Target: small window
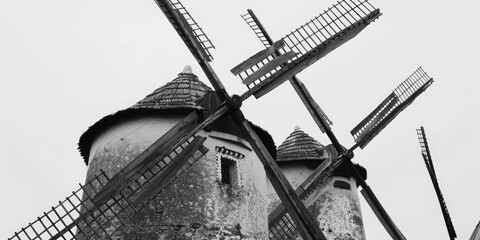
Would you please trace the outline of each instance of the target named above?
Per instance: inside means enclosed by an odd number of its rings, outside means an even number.
[[[351,190],[351,188],[350,184],[344,181],[336,180],[338,181],[335,181],[333,185],[334,185],[335,188],[350,190]]]
[[[235,170],[235,161],[233,161],[227,158],[222,157],[221,160],[221,182],[225,184],[231,184],[234,182]]]

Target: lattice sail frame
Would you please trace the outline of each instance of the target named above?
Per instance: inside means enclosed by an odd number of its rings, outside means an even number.
[[[155,1],[161,10],[167,15],[170,22],[175,25],[175,29],[179,35],[183,38],[190,37],[195,42],[197,46],[187,46],[191,52],[195,52],[199,54],[194,54],[195,57],[204,59],[208,61],[212,61],[213,57],[209,50],[215,48],[211,41],[208,37],[179,0],[157,0]],[[175,18],[173,17],[178,17],[185,26],[176,26],[171,18]],[[167,6],[171,7],[177,14],[177,16],[170,15],[168,11],[164,10]],[[197,52],[197,49],[201,49],[204,51]]]
[[[265,31],[259,23],[259,22],[252,10],[248,9],[246,14],[242,14],[241,16],[247,24],[252,30],[256,35],[265,47],[265,48],[269,48],[271,45],[271,41],[270,41],[268,36],[265,35]]]
[[[304,103],[307,109],[311,114],[323,134],[328,130],[333,123],[332,122],[325,113],[315,101],[302,81],[295,76],[294,75],[290,81],[292,85],[301,99]],[[267,49],[271,47],[273,43],[273,41],[264,28],[255,14],[251,9],[247,9],[247,13],[241,15],[241,16],[250,28],[253,30],[257,37],[261,42]],[[279,53],[275,53],[273,57],[278,57]]]
[[[166,157],[155,162],[142,173],[140,177],[127,185],[122,187],[116,194],[107,201],[98,202],[93,200],[95,197],[107,183],[111,180],[103,170],[98,175],[75,191],[71,195],[31,223],[14,234],[9,240],[20,240],[27,239],[31,240],[46,239],[115,239],[115,235],[119,233],[126,224],[133,222],[133,218],[138,211],[144,207],[153,196],[161,192],[162,189],[158,189],[155,193],[147,196],[140,205],[134,205],[132,201],[141,194],[144,189],[149,187],[152,182],[158,177],[162,175],[171,164],[175,158],[194,141],[196,137],[192,137],[178,147]],[[205,148],[198,148],[195,152],[169,182],[170,183],[183,173],[202,157],[206,152]]]
[[[103,186],[110,180],[102,170],[101,173],[84,185],[80,184],[80,188],[75,191],[71,195],[54,207],[53,207],[24,228],[9,239],[50,239],[54,238],[69,239],[98,239],[103,238],[112,239],[111,235],[124,225],[124,221],[125,217],[130,217],[136,210],[128,202],[123,195],[113,199],[93,213],[85,214],[86,210],[93,206],[92,197],[98,192],[98,188]],[[75,221],[75,225],[70,225]],[[62,235],[57,235],[63,231]],[[118,209],[113,212],[112,209]]]
[[[431,155],[424,128],[423,126],[416,130],[420,145],[421,149],[421,153],[426,165],[429,174],[437,194],[442,212],[450,238],[450,239],[454,240],[457,236],[445,201],[440,189],[437,179]]]
[[[354,137],[355,141],[362,149],[382,130],[403,110],[409,105],[423,92],[433,83],[433,78],[429,77],[427,73],[420,67],[403,82],[372,112],[353,129],[351,131],[352,136]]]
[[[312,58],[311,54],[315,54],[316,52],[330,44],[336,45],[332,41],[336,40],[348,31],[353,29],[364,23],[373,21],[380,16],[379,9],[375,8],[367,0],[343,0],[338,2],[319,15],[282,38],[284,45],[271,50],[271,54],[260,60],[240,68],[232,69],[233,75],[239,75],[242,81],[251,90],[255,92],[290,68],[285,66],[293,66],[308,58]],[[247,14],[241,17],[243,17],[261,40],[265,47],[269,46],[263,35],[255,25]],[[285,56],[285,59],[280,63],[272,64],[276,57],[275,52],[280,53],[280,57]],[[257,98],[266,93],[253,93]],[[320,57],[315,56],[310,64],[319,59]],[[338,46],[335,46],[323,53],[326,54]],[[301,69],[287,75],[293,75],[304,69]],[[285,80],[292,76],[284,76],[281,81]]]

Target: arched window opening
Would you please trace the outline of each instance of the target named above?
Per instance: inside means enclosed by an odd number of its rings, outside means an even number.
[[[333,185],[334,185],[335,188],[350,190],[351,190],[351,185],[348,183],[344,181],[338,180],[336,180]]]

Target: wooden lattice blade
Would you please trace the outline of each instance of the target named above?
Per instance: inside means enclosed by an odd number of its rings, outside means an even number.
[[[429,146],[427,140],[426,134],[423,126],[419,128],[421,129],[417,129],[417,134],[422,152],[422,156],[424,160],[438,199],[442,212],[449,236],[451,240],[455,239],[457,236],[445,201],[438,183],[431,155]]]
[[[265,47],[268,48],[272,45],[273,42],[267,32],[254,13],[251,9],[247,9],[247,13],[242,15],[241,15],[244,20],[254,32]]]
[[[155,0],[155,1],[159,7],[164,13],[175,29],[189,49],[196,59],[200,61],[203,60],[209,61],[214,60],[208,49],[215,48],[207,36],[194,20],[180,1],[176,0]]]
[[[330,125],[332,125],[332,122],[320,107],[315,101],[303,83],[294,75],[290,80],[291,85],[292,85],[300,98],[316,123],[322,132],[325,133],[327,129],[330,129]],[[241,16],[254,32],[267,49],[262,51],[268,51],[270,55],[275,58],[279,56],[279,49],[284,46],[285,42],[282,39],[274,43],[272,39],[263,26],[255,14],[252,10],[248,9],[246,14]],[[236,75],[242,71],[244,71],[248,68],[250,68],[254,65],[242,63],[240,65],[244,64],[243,68],[238,67],[232,69],[232,73]],[[255,62],[255,60],[250,61]],[[281,42],[281,46],[279,45]],[[246,60],[246,62],[250,60]]]
[[[381,15],[378,9],[367,17],[362,24],[354,25],[333,36],[328,40],[319,45],[308,53],[297,59],[291,62],[287,65],[281,68],[281,70],[274,73],[261,83],[250,90],[254,92],[253,95],[257,98],[259,98],[271,91],[295,75],[299,73],[331,52],[348,41],[352,39],[372,22]]]
[[[112,232],[105,230],[106,228],[101,221],[89,220],[105,211],[101,209],[112,209],[112,205],[119,206],[119,212],[109,211],[115,217],[126,209],[136,210],[131,201],[132,198],[138,206],[145,199],[147,199],[160,191],[185,168],[192,158],[196,161],[208,151],[202,144],[205,138],[201,137],[197,137],[190,141],[189,139],[196,133],[225,113],[228,108],[224,107],[208,116],[203,122],[199,123],[195,112],[189,115],[181,121],[132,162],[123,169],[115,176],[115,180],[105,176],[105,180],[100,184],[88,184],[101,187],[101,189],[92,189],[84,192],[84,199],[81,204],[76,205],[78,217],[73,217],[68,215],[70,221],[62,221],[63,227],[50,235],[51,239],[65,238],[66,233],[74,237],[74,228],[80,229],[85,228],[93,229],[91,234],[85,234],[89,240],[96,232],[101,231],[101,236],[93,238],[109,238]],[[165,164],[156,162],[167,156],[171,156],[172,151],[178,152],[177,157]],[[161,186],[151,186],[152,182]],[[82,197],[75,196],[78,200]],[[115,222],[121,222],[122,218]],[[91,224],[96,224],[92,228]],[[158,169],[154,171],[151,169]]]
[[[433,81],[422,68],[419,68],[396,88],[382,103],[354,128],[351,131],[351,133],[357,143],[362,149],[378,134],[402,111],[407,107],[422,93],[433,83]]]
[[[297,29],[283,38],[286,46],[275,52],[276,58],[288,52],[296,52],[299,56],[292,58],[280,68],[272,70],[268,73],[262,72],[261,75],[258,71],[265,65],[272,61],[275,57],[269,56],[263,59],[256,58],[256,62],[250,62],[251,67],[242,72],[238,72],[242,80],[249,79],[249,81],[243,81],[250,88],[249,95],[253,94],[258,98],[264,95],[309,66],[336,48],[354,37],[370,23],[380,16],[380,11],[376,9],[365,0],[343,0],[338,2],[326,11]],[[242,16],[247,23],[254,31],[265,46],[269,47],[272,41],[261,24],[250,9],[248,13]]]
[[[92,197],[96,194],[98,186],[104,186],[109,180],[107,175],[103,171],[94,177],[84,185],[80,185],[80,187],[64,200],[59,201],[58,205],[53,207],[28,225],[22,229],[9,239],[15,240],[50,239],[112,239],[110,235],[121,229],[124,224],[124,220],[129,219],[135,213],[135,209],[130,205],[124,196],[119,196],[100,208],[93,209]],[[108,209],[116,209],[119,211],[111,211]],[[105,224],[109,226],[107,230]]]

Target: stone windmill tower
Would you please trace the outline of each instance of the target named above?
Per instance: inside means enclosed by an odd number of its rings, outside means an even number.
[[[267,217],[265,196],[266,190],[266,175],[254,152],[230,119],[222,118],[204,130],[198,135],[207,138],[203,144],[207,149],[194,157],[196,161],[173,181],[159,194],[146,201],[143,208],[131,219],[127,218],[121,219],[127,227],[111,235],[125,239],[168,239],[173,237],[200,238],[211,236],[241,236],[263,240],[267,234]],[[192,111],[204,110],[215,104],[215,98],[208,99],[209,104],[197,102],[200,98],[213,91],[191,73],[191,68],[187,66],[178,77],[159,88],[131,107],[103,118],[90,127],[80,138],[79,149],[88,167],[86,183],[103,170],[109,178],[115,175],[156,140],[170,129]],[[268,133],[258,127],[254,127],[257,134],[265,137],[264,142],[270,143],[270,149],[275,149],[273,141]]]
[[[314,189],[304,203],[312,215],[316,217],[317,223],[327,239],[351,239],[362,240],[366,239],[362,218],[359,198],[357,188],[357,182],[349,168],[341,165],[333,173],[328,179]],[[332,145],[325,147],[302,130],[297,126],[294,130],[278,148],[276,161],[284,174],[292,186],[297,192],[301,189],[308,188],[312,177],[315,178],[316,169],[320,167],[322,163],[328,163],[338,155]],[[272,187],[268,184],[269,218],[270,225],[275,224],[276,212],[276,207],[280,203]],[[289,232],[287,226],[283,226],[283,230],[275,234],[291,239],[299,237],[294,233]],[[357,164],[354,164],[358,171],[362,173],[363,180],[366,180],[366,169]]]

